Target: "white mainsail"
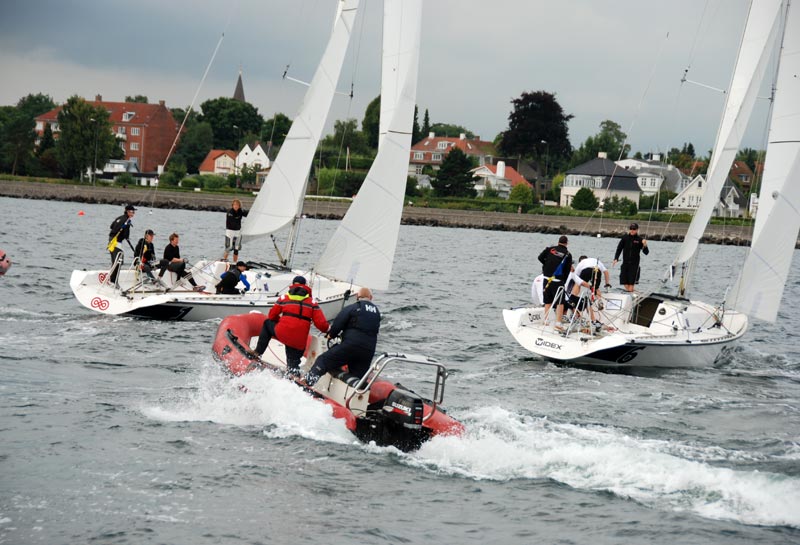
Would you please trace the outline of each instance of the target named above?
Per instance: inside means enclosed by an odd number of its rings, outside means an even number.
[[[780,54],[764,171],[752,244],[736,286],[729,294],[728,301],[738,310],[751,316],[770,321],[776,319],[800,227],[800,7],[788,5],[785,10],[783,41]]]
[[[676,268],[688,262],[695,255],[700,240],[711,216],[738,150],[752,112],[765,71],[779,32],[779,17],[781,0],[755,0],[751,5],[732,79],[727,96],[723,115],[712,154],[711,161],[701,203],[693,218],[673,264]]]
[[[317,146],[322,134],[336,89],[353,28],[353,23],[360,0],[339,0],[332,33],[321,60],[303,100],[302,104],[267,178],[242,225],[243,240],[250,240],[271,234],[289,225],[302,210],[306,182]]]
[[[356,198],[328,244],[315,268],[316,272],[324,276],[376,289],[384,289],[388,287],[399,231],[406,185],[416,93],[421,25],[421,0],[385,0],[381,105],[381,127],[385,112],[388,117],[385,133],[375,160]]]

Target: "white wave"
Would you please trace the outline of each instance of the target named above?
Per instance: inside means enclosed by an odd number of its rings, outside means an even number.
[[[683,449],[674,442],[647,440],[628,436],[613,429],[553,423],[546,419],[520,416],[496,407],[482,409],[466,416],[468,434],[464,437],[436,437],[406,459],[411,464],[441,473],[453,473],[471,478],[502,481],[514,479],[551,479],[579,489],[607,491],[654,508],[693,512],[707,518],[733,520],[746,524],[800,526],[800,479],[757,471],[745,471],[713,466],[701,461],[685,459],[673,454]],[[718,447],[709,447],[709,457],[719,456]],[[695,454],[702,447],[692,446],[690,450]]]
[[[196,391],[183,398],[153,406],[142,407],[141,412],[149,418],[167,422],[209,421],[221,424],[242,427],[264,427],[266,437],[283,437],[298,436],[316,440],[339,443],[353,443],[355,439],[342,420],[333,418],[331,408],[326,404],[316,400],[292,383],[267,372],[251,374],[232,380],[210,364],[200,376]]]

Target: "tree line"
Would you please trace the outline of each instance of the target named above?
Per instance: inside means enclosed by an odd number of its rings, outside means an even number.
[[[76,96],[69,97],[59,115],[59,138],[55,139],[48,126],[36,145],[35,118],[57,106],[49,96],[41,93],[24,96],[16,105],[0,107],[0,171],[19,175],[79,178],[93,166],[103,166],[110,158],[121,158],[123,153],[114,136],[107,111]],[[566,113],[553,93],[545,91],[524,92],[512,100],[507,129],[496,136],[493,142],[501,156],[526,161],[535,166],[542,178],[552,179],[555,186],[549,197],[557,199],[558,186],[564,172],[595,157],[602,150],[612,160],[627,158],[631,150],[621,126],[612,120],[601,121],[598,133],[589,137],[575,149],[570,141],[568,123],[574,116]],[[184,131],[167,166],[166,182],[175,184],[197,169],[211,149],[241,149],[245,143],[261,142],[270,155],[282,144],[291,125],[291,119],[281,112],[265,119],[252,104],[224,97],[204,101],[197,111],[179,108],[170,109],[177,124],[184,124]],[[334,121],[333,131],[320,142],[312,179],[313,189],[321,193],[348,195],[356,193],[377,150],[380,104],[379,95],[369,103],[360,124],[355,118]],[[469,171],[477,165],[457,147],[453,147],[445,157],[440,169],[426,171],[431,180],[430,196],[475,198],[474,181]],[[463,134],[474,139],[474,133],[460,124],[432,123],[427,108],[419,121],[419,110],[415,108],[412,140],[415,144],[433,131],[438,136],[456,136]],[[692,143],[684,143],[682,148],[673,148],[666,153],[665,161],[687,171],[702,174],[709,159],[697,157]],[[745,148],[738,156],[754,171],[764,152]],[[511,198],[536,204],[536,192],[516,187]],[[148,103],[146,95],[126,96],[125,102]],[[412,178],[408,183],[408,195],[422,195]],[[240,173],[240,182],[255,179],[254,170]],[[491,188],[487,188],[485,199],[497,196]],[[634,158],[643,158],[638,151]]]

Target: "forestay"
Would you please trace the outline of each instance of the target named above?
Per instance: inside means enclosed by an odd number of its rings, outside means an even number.
[[[353,22],[356,16],[359,0],[339,0],[332,34],[300,108],[266,180],[242,225],[243,240],[249,240],[271,234],[289,225],[302,210],[306,182],[317,146],[327,119],[353,29]]]
[[[389,115],[384,136],[377,156],[357,196],[323,253],[315,269],[316,273],[332,278],[376,289],[387,289],[398,238],[406,185],[416,93],[421,17],[421,0],[385,0],[381,105],[381,116]]]

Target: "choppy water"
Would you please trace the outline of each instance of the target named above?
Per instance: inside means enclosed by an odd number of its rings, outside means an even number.
[[[539,360],[517,346],[503,326],[500,310],[526,301],[539,250],[553,241],[546,235],[403,226],[390,289],[375,298],[385,317],[379,349],[429,354],[450,367],[445,401],[450,413],[468,426],[465,438],[436,438],[414,454],[360,444],[320,405],[286,382],[267,376],[244,377],[247,395],[218,371],[209,351],[217,323],[160,323],[94,315],[74,301],[67,282],[72,268],[106,266],[106,229],[121,207],[0,198],[0,244],[16,263],[0,283],[0,543],[182,543],[498,543],[687,544],[691,543],[800,543],[800,354],[797,329],[800,277],[794,269],[778,324],[755,323],[742,342],[712,369],[612,374],[558,367]],[[134,231],[154,228],[159,252],[173,229],[181,234],[182,253],[191,259],[220,256],[225,217],[218,213],[140,209]],[[698,277],[707,277],[695,294],[719,301],[743,250],[729,247],[706,247]],[[334,222],[305,221],[296,264],[311,264]],[[654,242],[642,273],[653,288],[677,246]],[[571,236],[571,250],[611,261],[616,240]],[[244,258],[263,258],[252,244],[241,253]]]

